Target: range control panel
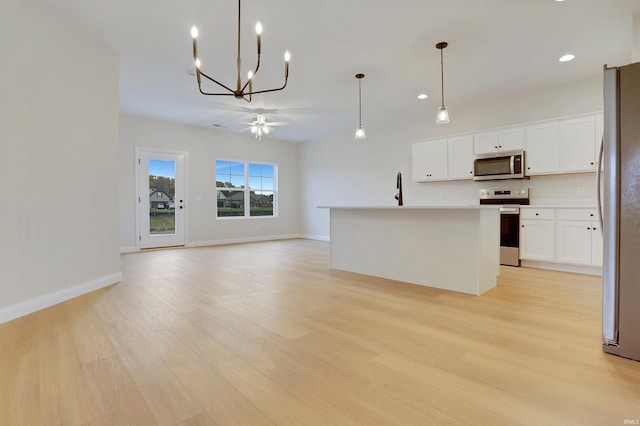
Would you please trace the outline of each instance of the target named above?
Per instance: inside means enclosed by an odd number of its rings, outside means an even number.
[[[479,196],[480,200],[487,199],[529,199],[529,188],[509,188],[507,189],[479,189]]]

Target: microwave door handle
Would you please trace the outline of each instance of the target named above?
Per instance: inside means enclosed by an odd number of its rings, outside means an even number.
[[[512,175],[515,174],[515,155],[511,155],[510,158],[510,172]]]

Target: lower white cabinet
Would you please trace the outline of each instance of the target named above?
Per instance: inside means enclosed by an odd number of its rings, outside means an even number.
[[[520,222],[520,258],[522,259],[553,262],[555,259],[555,234],[554,209],[521,209]]]
[[[595,209],[569,208],[521,208],[520,258],[524,260],[551,262],[561,264],[580,265],[597,267],[602,266],[602,237]]]
[[[557,262],[564,263],[597,266],[602,266],[602,236],[599,224],[596,220],[597,216],[595,209],[563,209],[558,211],[558,251]]]

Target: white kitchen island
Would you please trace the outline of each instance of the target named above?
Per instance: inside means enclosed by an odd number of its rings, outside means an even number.
[[[499,251],[500,219],[498,206],[404,206],[368,207],[328,206],[330,210],[330,228],[331,268],[469,294],[480,295],[496,286],[496,280],[499,273]]]

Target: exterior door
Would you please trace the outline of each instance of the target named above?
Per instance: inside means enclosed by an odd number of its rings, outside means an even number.
[[[138,148],[136,152],[136,163],[137,191],[136,195],[137,207],[137,243],[139,249],[178,246],[183,246],[185,242],[185,213],[186,209],[185,172],[186,153],[174,151],[161,151]]]

